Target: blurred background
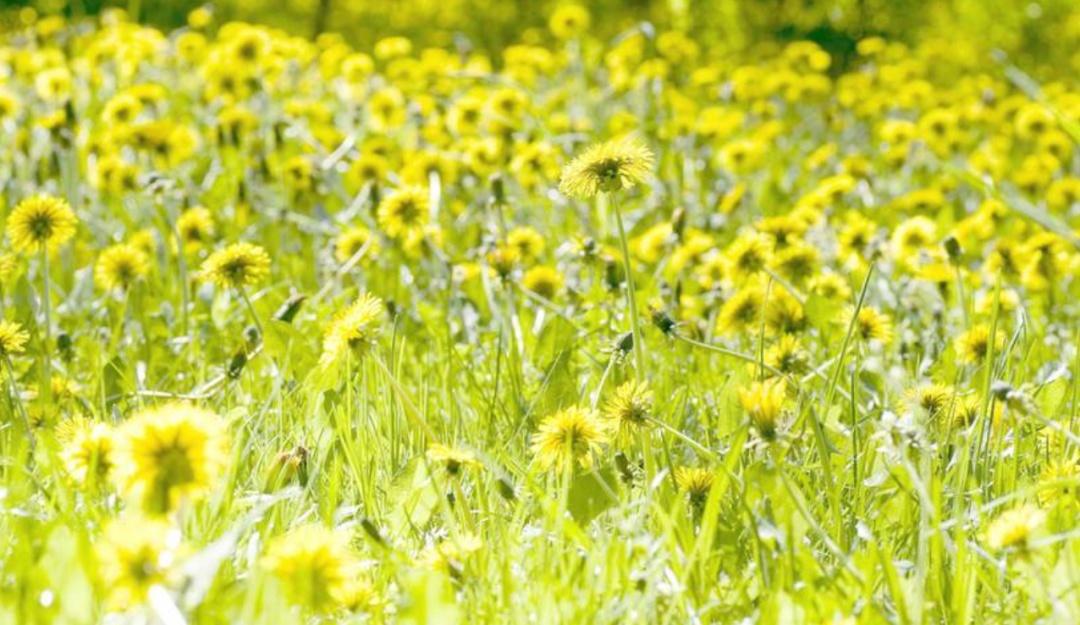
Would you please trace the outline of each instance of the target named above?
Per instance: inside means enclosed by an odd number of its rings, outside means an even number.
[[[593,16],[592,33],[601,37],[614,35],[638,23],[647,21],[660,29],[675,28],[686,31],[703,44],[724,50],[743,51],[796,39],[813,39],[842,60],[859,38],[872,34],[903,41],[941,40],[946,47],[955,44],[955,54],[982,54],[996,48],[1016,56],[1012,60],[1032,70],[1051,64],[1075,65],[1079,59],[1080,13],[1074,0],[580,0]],[[29,7],[41,15],[61,14],[70,17],[92,15],[112,6],[125,9],[133,18],[165,28],[182,27],[190,11],[203,5],[213,10],[215,21],[243,20],[269,24],[308,37],[323,32],[341,33],[354,45],[364,47],[387,35],[405,35],[422,44],[437,45],[464,44],[495,51],[510,43],[538,37],[553,9],[567,0],[220,0],[209,4],[193,0],[0,0],[4,21],[10,23]]]

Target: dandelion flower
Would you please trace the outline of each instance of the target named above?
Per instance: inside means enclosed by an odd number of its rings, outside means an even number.
[[[978,324],[955,339],[954,346],[959,360],[964,363],[971,364],[978,364],[989,354],[991,342],[989,325],[985,324]],[[993,342],[995,351],[1004,348],[1005,338],[1004,333],[997,331]]]
[[[66,200],[48,195],[37,195],[22,200],[7,219],[7,233],[16,251],[33,253],[43,249],[54,250],[72,238],[76,231],[77,219]]]
[[[786,385],[782,379],[773,378],[762,381],[755,381],[748,387],[738,390],[738,398],[742,407],[749,416],[754,426],[765,440],[772,441],[776,436],[780,427],[780,421],[786,397]]]
[[[430,569],[447,573],[455,577],[463,575],[471,557],[483,547],[483,541],[474,534],[465,534],[454,538],[450,538],[428,547],[419,555],[418,561],[420,565]]]
[[[177,231],[186,251],[193,251],[211,240],[215,231],[214,220],[209,210],[201,206],[196,206],[186,210],[178,217],[176,225]]]
[[[893,337],[893,324],[889,316],[870,306],[863,306],[859,310],[854,320],[854,336],[864,341],[877,341],[885,345],[889,344]],[[848,323],[852,320],[849,314]]]
[[[63,442],[61,455],[66,471],[75,482],[83,486],[92,486],[104,483],[109,477],[114,465],[114,451],[116,444],[116,431],[106,423],[92,422],[82,418],[62,428],[58,427],[57,437]]]
[[[95,280],[100,287],[107,291],[116,290],[127,290],[136,282],[146,276],[149,270],[149,261],[143,250],[131,244],[123,243],[111,246],[102,252],[97,261],[94,272]]]
[[[580,199],[588,199],[601,192],[608,193],[631,188],[643,182],[652,170],[654,159],[652,151],[640,141],[630,138],[624,138],[592,146],[573,160],[563,169],[559,190],[568,196]]]
[[[244,242],[232,244],[211,254],[201,266],[201,277],[223,288],[239,288],[259,283],[269,275],[270,265],[270,257],[262,247]]]
[[[116,477],[121,489],[132,498],[141,502],[144,510],[150,513],[163,514],[176,508],[182,501],[198,499],[214,486],[227,467],[229,444],[225,423],[215,413],[184,403],[171,403],[141,411],[121,426],[116,453]]]
[[[371,259],[379,254],[380,248],[377,238],[368,229],[361,226],[355,226],[347,229],[336,238],[334,255],[337,262],[343,264],[349,261],[355,255],[363,250],[359,260]]]
[[[698,507],[703,506],[712,488],[716,475],[708,469],[697,467],[676,467],[675,472],[675,479],[678,489],[685,493],[693,506]]]
[[[388,236],[394,239],[407,240],[422,235],[429,218],[429,203],[427,191],[423,188],[414,186],[396,190],[383,199],[379,204],[377,211],[377,218],[379,225]]]
[[[381,323],[383,316],[383,303],[381,299],[365,292],[358,299],[337,315],[330,325],[324,337],[321,364],[328,365],[339,361],[347,354],[351,354],[357,359],[363,358],[374,346],[381,329]]]
[[[563,277],[561,273],[553,267],[541,265],[529,269],[522,277],[522,285],[526,290],[530,291],[543,298],[549,300],[554,299],[563,286]]]
[[[29,339],[29,335],[18,322],[4,320],[0,320],[0,355],[7,357],[25,352],[25,346]]]
[[[934,418],[946,412],[949,408],[955,395],[955,390],[951,387],[939,384],[926,384],[919,387],[910,392],[909,396],[915,405],[922,409],[929,417]]]
[[[1080,477],[1080,465],[1075,458],[1066,458],[1066,459],[1048,464],[1040,474],[1038,497],[1040,505],[1048,507],[1061,503],[1071,508],[1080,503],[1080,486],[1077,482]]]
[[[434,443],[427,449],[426,456],[430,461],[443,465],[448,475],[456,477],[466,468],[475,468],[481,466],[474,453],[468,450],[451,447],[440,443]]]
[[[988,547],[994,550],[1013,550],[1024,551],[1028,549],[1030,540],[1039,532],[1047,516],[1044,511],[1032,505],[1028,504],[1002,513],[990,524],[985,533],[984,539]]]
[[[608,438],[605,428],[595,412],[586,408],[574,406],[559,411],[544,419],[532,439],[532,450],[540,467],[544,469],[556,468],[562,470],[576,463],[582,468],[589,469],[593,463],[592,456]]]
[[[647,424],[652,412],[653,404],[653,394],[646,382],[628,381],[617,388],[605,405],[602,415],[610,425],[610,429],[616,432],[619,439],[626,441],[634,433]]]
[[[318,524],[304,524],[271,541],[261,564],[281,581],[285,595],[290,603],[303,606],[317,612],[326,612],[340,606],[349,588],[349,582],[356,576],[358,560],[345,534]]]
[[[590,15],[584,7],[576,4],[567,4],[556,9],[552,14],[549,20],[549,27],[553,35],[559,39],[568,40],[578,37],[588,29],[590,24]]]
[[[116,609],[126,609],[144,602],[151,587],[167,585],[177,565],[177,557],[181,549],[181,534],[166,521],[133,517],[110,522],[97,549],[101,578],[108,592],[110,605]]]

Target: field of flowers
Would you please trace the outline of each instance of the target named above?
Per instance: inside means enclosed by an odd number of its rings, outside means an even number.
[[[1035,67],[983,48],[969,31],[904,41],[864,34],[843,55],[806,39],[775,39],[734,52],[678,28],[639,22],[608,36],[607,15],[563,3],[511,45],[491,51],[455,40],[441,46],[387,33],[369,46],[332,33],[311,38],[195,10],[173,31],[140,25],[118,10],[69,19],[23,10],[0,38],[0,624],[158,624],[461,623],[1074,624],[1080,622],[1080,255],[1080,11],[1055,22],[1060,35]]]

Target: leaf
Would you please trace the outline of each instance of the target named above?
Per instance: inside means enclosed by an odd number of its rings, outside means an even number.
[[[568,501],[568,509],[579,524],[586,524],[608,509],[617,502],[610,485],[615,484],[616,480],[613,471],[609,468],[575,475],[571,483]]]

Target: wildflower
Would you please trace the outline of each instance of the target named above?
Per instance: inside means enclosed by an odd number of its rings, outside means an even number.
[[[893,337],[893,326],[892,321],[888,316],[872,306],[862,306],[854,318],[854,336],[864,341],[876,341],[885,345],[889,344]],[[851,317],[849,313],[848,323],[851,323]]]
[[[481,466],[474,453],[470,451],[452,447],[438,443],[434,443],[428,448],[426,455],[429,460],[443,465],[448,475],[455,478],[466,468],[477,468]]]
[[[924,384],[909,392],[909,396],[915,405],[922,409],[930,418],[935,418],[947,412],[955,396],[955,390],[948,386],[937,384]]]
[[[537,231],[530,227],[515,227],[507,235],[507,245],[517,250],[521,259],[528,260],[535,260],[542,254],[545,248],[545,241],[543,236]]]
[[[210,281],[223,288],[240,288],[260,283],[270,274],[270,257],[262,247],[244,242],[232,244],[211,254],[202,264],[200,274],[203,280]]]
[[[770,441],[775,439],[779,431],[781,418],[786,396],[786,385],[782,379],[772,378],[762,381],[755,381],[747,387],[738,390],[738,398],[742,407],[748,414],[752,423],[764,440]]]
[[[229,439],[224,422],[215,413],[184,403],[170,403],[159,407],[145,409],[135,415],[120,427],[116,453],[116,479],[122,490],[133,499],[140,502],[146,513],[163,514],[176,508],[181,502],[198,500],[214,486],[228,465]]]
[[[705,468],[693,467],[677,467],[675,471],[675,480],[679,490],[685,493],[694,507],[699,508],[704,506],[715,480],[715,473]]]
[[[383,314],[383,304],[382,299],[367,293],[361,295],[332,321],[323,339],[323,352],[320,362],[325,366],[341,360],[347,354],[351,354],[358,360],[363,358],[374,346],[380,331]]]
[[[459,577],[465,573],[466,567],[473,554],[483,548],[483,541],[474,534],[465,534],[454,538],[449,538],[436,544],[430,545],[418,556],[418,563],[422,566],[434,570],[446,572],[454,577]]]
[[[176,227],[185,250],[192,251],[211,240],[215,232],[214,220],[209,210],[201,206],[195,206],[184,211],[177,220]]]
[[[395,239],[406,240],[423,234],[424,227],[428,221],[429,204],[427,191],[420,187],[404,187],[391,193],[380,202],[377,211],[377,217],[379,225],[388,236]]]
[[[569,163],[563,170],[559,189],[563,194],[580,199],[588,199],[602,192],[609,193],[631,188],[643,182],[652,169],[654,157],[650,149],[639,141],[628,137],[592,146]]]
[[[810,292],[828,300],[843,301],[851,297],[851,289],[847,281],[841,276],[833,272],[826,271],[817,274],[808,281],[808,288]]]
[[[602,416],[610,424],[608,429],[615,432],[618,438],[625,442],[631,435],[647,425],[652,414],[653,404],[653,394],[647,383],[630,380],[617,387],[603,408]]]
[[[1041,472],[1039,477],[1040,489],[1038,493],[1038,499],[1040,506],[1051,507],[1060,503],[1068,508],[1073,509],[1080,503],[1080,464],[1074,457],[1048,463]]]
[[[749,233],[738,237],[725,251],[724,255],[727,260],[730,275],[738,283],[757,275],[769,265],[772,255],[772,243],[768,236],[760,233]]]
[[[358,559],[349,544],[348,537],[341,532],[316,524],[304,524],[270,541],[261,564],[281,581],[285,596],[290,603],[321,613],[329,612],[341,605],[348,597],[350,582],[357,574]]]
[[[543,298],[550,300],[554,298],[562,288],[563,284],[563,278],[561,273],[556,269],[552,267],[540,265],[527,270],[522,278],[522,286],[526,289],[538,295]]]
[[[180,533],[164,520],[130,517],[110,522],[106,527],[102,539],[97,548],[98,560],[102,581],[112,607],[119,610],[130,608],[145,601],[151,588],[168,584],[175,573],[182,548]]]
[[[757,286],[746,286],[738,291],[721,306],[717,321],[717,332],[726,335],[750,328],[756,328],[760,323],[760,317],[764,302],[764,294],[761,288]]]
[[[338,236],[335,241],[335,250],[334,257],[338,262],[343,264],[347,262],[363,250],[359,260],[370,259],[378,255],[381,250],[377,239],[368,229],[361,226],[354,226],[347,229]]]
[[[94,272],[95,282],[106,291],[117,290],[126,291],[136,282],[146,276],[149,270],[149,261],[142,249],[130,244],[123,243],[111,246],[102,252],[97,261]]]
[[[0,320],[0,356],[7,357],[25,352],[25,346],[29,339],[29,335],[18,322],[4,320]]]
[[[37,195],[22,200],[7,219],[7,233],[16,251],[33,253],[43,249],[54,250],[72,238],[76,231],[77,219],[67,202],[63,199],[47,195]]]
[[[114,466],[114,451],[116,444],[116,431],[107,424],[79,419],[58,430],[57,436],[63,443],[61,456],[68,475],[77,483],[84,486],[92,486],[104,483],[109,478]]]
[[[987,324],[981,323],[964,332],[954,340],[954,346],[959,360],[964,363],[971,364],[979,364],[989,353],[991,344],[990,329]],[[999,351],[1004,347],[1005,337],[1002,332],[996,331],[993,341],[993,347],[995,351]]]
[[[576,38],[588,30],[590,23],[590,15],[584,7],[576,4],[567,4],[556,9],[552,14],[549,20],[549,28],[555,37],[565,40]]]
[[[1041,528],[1047,516],[1044,511],[1032,505],[1024,505],[1002,513],[990,524],[985,533],[984,540],[989,548],[995,550],[1012,550],[1024,552],[1029,548],[1029,542]]]
[[[590,409],[574,406],[559,411],[547,417],[541,422],[538,432],[532,436],[532,450],[540,467],[546,470],[554,467],[559,470],[568,469],[576,462],[583,469],[592,468],[593,456],[608,439],[607,433],[596,413]]]
[[[802,347],[800,339],[796,336],[789,334],[785,334],[765,351],[764,358],[765,364],[785,374],[802,373],[809,368],[809,356]]]

